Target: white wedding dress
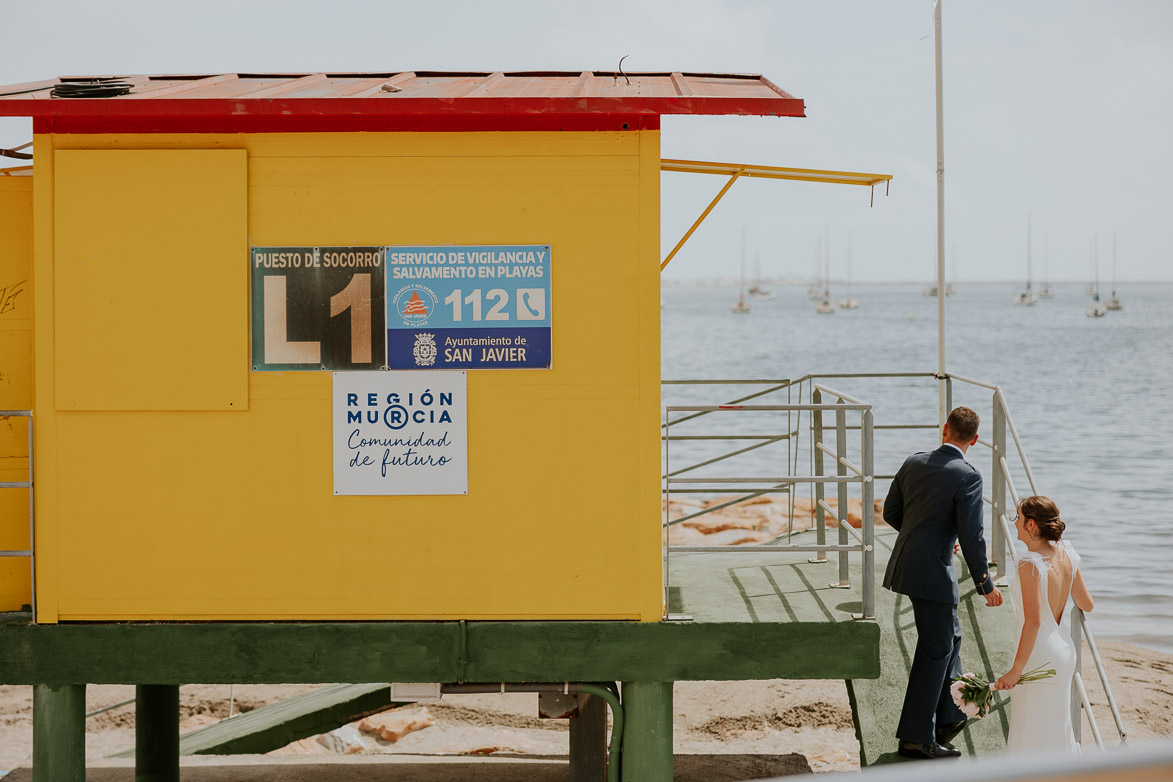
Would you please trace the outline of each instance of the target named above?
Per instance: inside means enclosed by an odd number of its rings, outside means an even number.
[[[1070,704],[1072,684],[1076,661],[1076,650],[1071,635],[1068,605],[1072,586],[1080,564],[1079,556],[1066,540],[1053,545],[1053,556],[1045,557],[1029,551],[1019,557],[1019,567],[1028,562],[1035,567],[1040,575],[1041,600],[1040,604],[1041,622],[1037,638],[1025,667],[1026,671],[1041,667],[1056,669],[1056,677],[1019,685],[1010,691],[1010,724],[1007,745],[1007,752],[1069,751],[1074,753],[1080,751],[1073,734]],[[1070,561],[1070,577],[1058,585],[1066,593],[1058,622],[1054,616],[1048,596],[1049,581],[1048,574],[1054,566],[1060,574],[1065,559]],[[1019,570],[1016,566],[1010,582],[1017,611],[1018,638],[1023,628],[1022,595]]]

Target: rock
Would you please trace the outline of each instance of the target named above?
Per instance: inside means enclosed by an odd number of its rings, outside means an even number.
[[[366,748],[363,743],[363,739],[358,730],[352,723],[316,737],[316,741],[328,751],[337,754],[356,754],[364,752]]]
[[[393,743],[399,740],[409,733],[427,728],[436,724],[436,720],[424,707],[416,711],[388,711],[365,718],[357,723],[358,730],[365,734],[374,736],[383,741]]]

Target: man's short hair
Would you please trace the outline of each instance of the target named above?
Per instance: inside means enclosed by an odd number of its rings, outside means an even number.
[[[969,407],[958,407],[951,411],[946,421],[953,439],[958,441],[969,442],[977,435],[980,423],[979,415]]]

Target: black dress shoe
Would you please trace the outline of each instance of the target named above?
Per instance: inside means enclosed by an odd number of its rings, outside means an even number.
[[[914,759],[956,759],[961,757],[961,751],[955,748],[947,748],[937,743],[921,744],[913,744],[901,741],[898,748],[898,754],[903,757]]]
[[[960,734],[967,724],[967,720],[964,719],[958,722],[941,725],[937,727],[936,734],[937,743],[949,749],[955,749],[951,742],[953,738]]]

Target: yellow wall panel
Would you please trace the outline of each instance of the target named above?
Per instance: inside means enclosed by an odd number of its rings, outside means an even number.
[[[206,410],[243,409],[247,404],[247,264],[246,153],[242,150],[67,150],[56,153],[55,202],[56,409],[65,410]]]
[[[33,264],[32,177],[0,177],[0,410],[32,410],[34,381],[32,355],[33,301],[32,278]],[[28,480],[28,418],[0,418],[0,482]],[[29,491],[25,489],[0,489],[0,550],[26,550],[29,546]],[[31,570],[28,558],[0,558],[0,611],[14,611],[31,602]]]
[[[660,619],[659,419],[658,132],[614,133],[281,134],[184,136],[57,136],[53,143],[74,149],[237,147],[248,153],[247,217],[252,245],[552,244],[553,366],[548,370],[481,370],[468,372],[469,493],[450,496],[335,496],[331,488],[331,376],[324,372],[250,372],[247,412],[185,412],[140,408],[103,412],[63,409],[51,412],[54,552],[51,575],[56,610],[42,620],[185,619]],[[53,219],[57,238],[75,232],[78,217],[58,209]],[[210,291],[202,305],[212,312],[241,290]],[[231,327],[247,341],[248,319]],[[58,288],[64,282],[58,247]]]

